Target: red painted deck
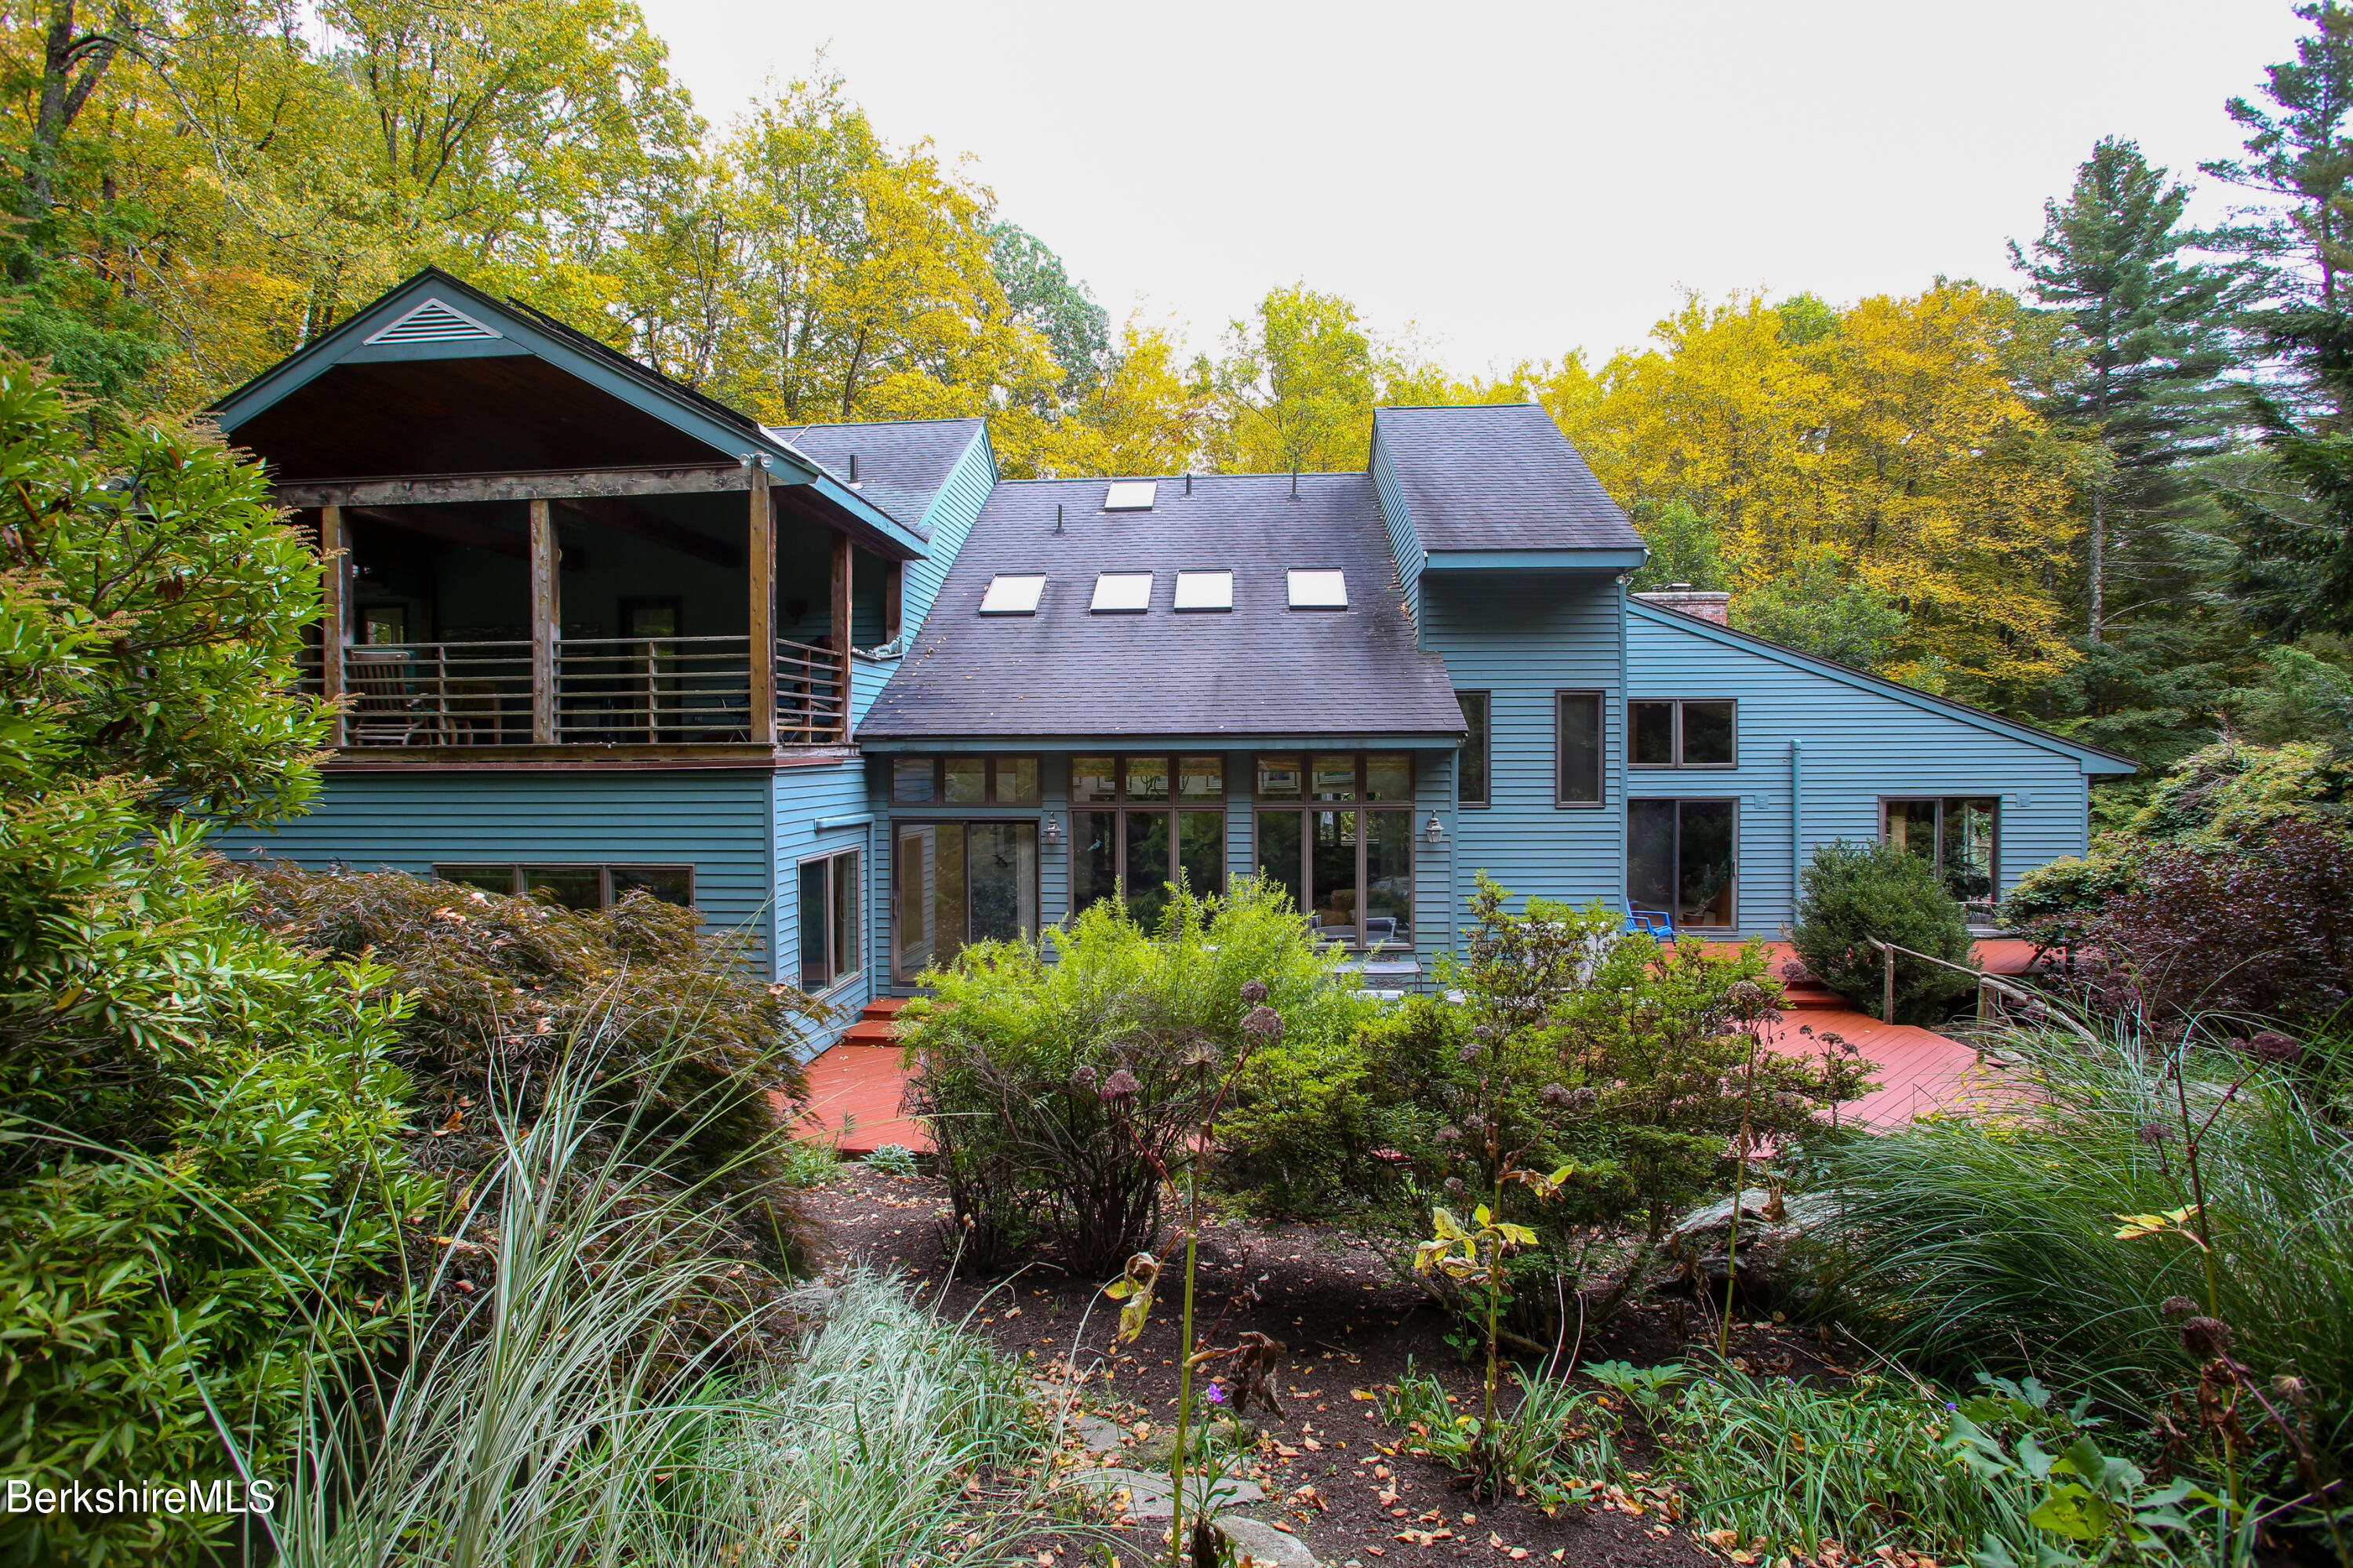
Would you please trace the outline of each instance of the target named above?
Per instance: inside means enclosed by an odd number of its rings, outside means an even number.
[[[1901,1126],[1919,1116],[1994,1105],[2013,1093],[1966,1043],[1915,1026],[1881,1023],[1819,986],[1791,986],[1784,1022],[1775,1028],[1774,1046],[1794,1054],[1819,1054],[1820,1033],[1833,1032],[1858,1048],[1862,1058],[1877,1065],[1873,1075],[1883,1086],[1840,1113],[1878,1129]],[[800,1118],[811,1136],[832,1137],[845,1155],[862,1155],[892,1142],[923,1152],[932,1147],[922,1128],[901,1110],[905,1080],[892,1018],[904,1001],[884,998],[869,1006],[840,1040],[808,1065],[810,1097]],[[2031,968],[2033,946],[2024,941],[1997,938],[1977,943],[1978,961],[1991,974],[2021,974]],[[1795,959],[1787,944],[1775,943],[1770,969],[1778,976],[1783,964]],[[1799,1033],[1810,1025],[1815,1039]]]

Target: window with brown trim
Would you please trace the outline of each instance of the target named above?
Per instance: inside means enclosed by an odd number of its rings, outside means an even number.
[[[893,758],[892,798],[894,804],[923,804],[1036,806],[1041,801],[1039,760],[1036,757],[951,754],[946,756]]]
[[[1736,705],[1732,700],[1648,700],[1629,701],[1629,766],[1638,768],[1730,768],[1736,764]]]
[[[433,865],[432,875],[441,880],[508,895],[532,895],[564,907],[586,910],[606,909],[631,891],[645,891],[666,902],[691,907],[694,901],[694,868],[690,864],[616,864],[554,863],[440,863]]]
[[[1561,691],[1556,693],[1556,805],[1575,807],[1599,806],[1605,799],[1605,694],[1599,691]]]
[[[1410,753],[1261,754],[1254,762],[1255,865],[1259,874],[1288,888],[1322,938],[1359,951],[1412,947],[1413,758]]]
[[[850,850],[804,861],[799,864],[797,914],[801,989],[812,993],[827,991],[859,974],[863,969],[861,851]]]
[[[1490,804],[1490,692],[1482,691],[1458,691],[1456,694],[1468,733],[1460,752],[1458,800],[1461,805],[1483,807]]]
[[[1072,844],[1071,862],[1072,909],[1082,909],[1104,897],[1121,896],[1135,919],[1149,924],[1167,906],[1170,885],[1181,882],[1195,895],[1221,893],[1225,885],[1225,758],[1215,755],[1083,755],[1071,759]]]

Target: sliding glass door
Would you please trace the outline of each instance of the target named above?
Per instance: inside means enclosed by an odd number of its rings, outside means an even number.
[[[1883,837],[1936,866],[1949,892],[1963,904],[1969,920],[1990,924],[1994,918],[1999,873],[1998,839],[2000,803],[1999,797],[1942,797],[1883,800]]]
[[[899,983],[913,983],[929,964],[946,964],[969,942],[1033,936],[1039,927],[1038,828],[1036,822],[901,822],[896,827],[893,863],[894,976]]]
[[[1634,800],[1628,806],[1628,901],[1634,910],[1671,914],[1677,927],[1731,927],[1736,920],[1736,802],[1726,800]]]

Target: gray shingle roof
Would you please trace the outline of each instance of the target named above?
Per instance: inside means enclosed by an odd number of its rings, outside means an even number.
[[[921,522],[957,461],[984,432],[984,421],[976,418],[914,421],[820,424],[769,428],[769,434],[788,443],[847,483],[851,456],[858,458],[858,491],[909,528],[927,533]]]
[[[1152,512],[1103,513],[1103,479],[1000,483],[979,517],[914,645],[859,728],[860,738],[1166,736],[1461,735],[1463,724],[1441,661],[1416,650],[1373,485],[1367,474],[1301,474],[1294,502],[1289,475],[1196,478],[1188,499],[1182,480],[1162,479]],[[1149,609],[1141,615],[1090,613],[1098,572],[1147,568],[1155,572]],[[1290,610],[1286,572],[1293,567],[1345,570],[1350,607],[1344,611]],[[980,617],[977,607],[994,575],[1041,571],[1048,577],[1036,615]],[[1171,608],[1177,569],[1231,569],[1233,609],[1177,614]],[[1054,535],[1057,503],[1064,507],[1064,534]]]
[[[1377,438],[1399,485],[1418,538],[1425,550],[1561,549],[1617,549],[1639,547],[1641,539],[1546,412],[1534,404],[1382,408],[1375,414]]]

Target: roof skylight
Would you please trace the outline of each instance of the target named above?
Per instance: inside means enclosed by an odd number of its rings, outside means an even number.
[[[1090,609],[1093,613],[1141,613],[1148,609],[1155,574],[1149,571],[1106,571],[1098,575]]]
[[[1043,574],[997,574],[992,577],[978,611],[984,615],[1031,615],[1036,613],[1046,577]]]
[[[1288,604],[1292,609],[1347,609],[1348,602],[1344,572],[1336,569],[1294,569],[1288,571]]]
[[[1116,481],[1108,485],[1103,507],[1106,511],[1131,511],[1150,510],[1154,506],[1156,489],[1156,481]]]
[[[1231,610],[1233,604],[1233,573],[1229,570],[1179,570],[1176,575],[1173,609],[1179,611]]]

